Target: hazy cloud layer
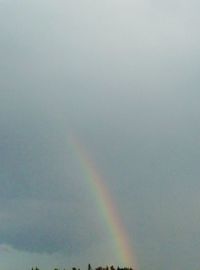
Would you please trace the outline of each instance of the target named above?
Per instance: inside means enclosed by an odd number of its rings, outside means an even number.
[[[128,0],[74,1],[22,1],[0,1],[0,176],[0,253],[9,250],[2,261],[2,268],[11,270],[14,261],[20,268],[26,269],[28,263],[37,260],[45,267],[55,260],[59,264],[78,262],[83,265],[88,261],[91,253],[95,263],[101,261],[108,263],[111,242],[105,222],[102,218],[95,204],[95,197],[90,188],[69,140],[69,134],[74,133],[85,146],[98,168],[115,200],[136,251],[141,269],[180,269],[197,268],[199,244],[199,153],[199,136],[200,130],[199,119],[199,47],[200,39],[198,26],[200,22],[198,11],[200,4],[196,1],[156,1],[151,0],[135,1]],[[23,255],[27,264],[21,265]]]

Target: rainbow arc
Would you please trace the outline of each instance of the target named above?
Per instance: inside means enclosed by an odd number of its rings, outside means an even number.
[[[70,145],[72,146],[77,158],[78,158],[82,170],[84,174],[84,178],[86,179],[88,184],[93,192],[95,192],[97,202],[96,200],[99,212],[103,218],[112,237],[116,254],[122,264],[123,265],[136,268],[136,263],[133,250],[129,242],[129,238],[122,221],[116,208],[116,205],[103,179],[100,175],[94,163],[89,156],[84,147],[80,142],[75,136],[71,136],[70,141]]]

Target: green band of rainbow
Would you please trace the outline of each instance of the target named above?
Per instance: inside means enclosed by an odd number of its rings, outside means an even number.
[[[103,180],[99,174],[97,169],[94,164],[89,157],[84,148],[78,140],[74,136],[70,138],[70,143],[74,150],[84,173],[84,178],[88,181],[88,185],[89,185],[91,189],[95,194],[99,211],[104,219],[113,238],[115,247],[114,247],[116,254],[123,266],[136,267],[136,264],[133,250],[129,242],[127,233],[116,209],[115,204]]]

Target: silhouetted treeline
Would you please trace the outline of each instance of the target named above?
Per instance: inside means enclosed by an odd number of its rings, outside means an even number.
[[[99,266],[95,268],[92,268],[90,263],[89,265],[88,263],[88,270],[134,270],[133,268],[129,267],[121,267],[117,266],[116,269],[113,265],[111,266],[104,266],[106,267]],[[70,270],[80,270],[80,268],[72,267]],[[56,270],[67,270],[69,269],[63,268],[65,269],[55,268],[53,269]],[[33,268],[32,266],[31,270],[41,270],[37,267]]]

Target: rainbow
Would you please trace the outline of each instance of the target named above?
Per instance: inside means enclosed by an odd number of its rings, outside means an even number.
[[[122,265],[123,266],[131,267],[136,268],[136,263],[133,250],[130,244],[128,239],[128,235],[121,219],[116,208],[114,201],[105,183],[99,173],[94,163],[89,157],[84,147],[74,135],[70,137],[70,144],[72,147],[84,173],[84,178],[87,180],[91,190],[95,193],[96,202],[100,213],[104,220],[112,237],[114,245],[114,249],[116,253],[117,257]]]

